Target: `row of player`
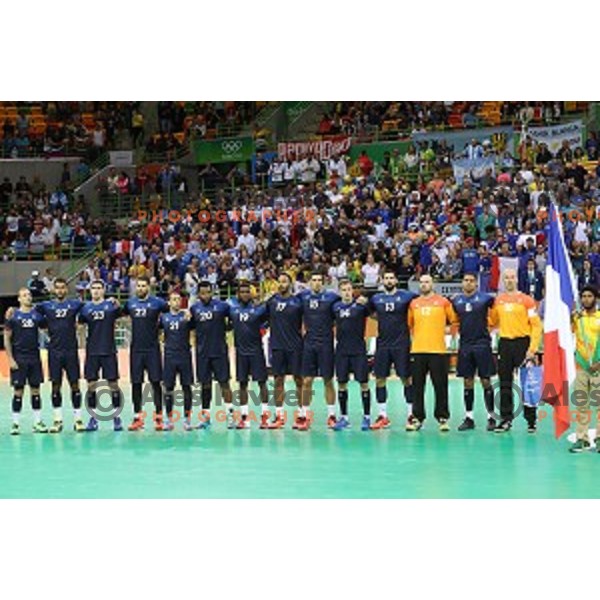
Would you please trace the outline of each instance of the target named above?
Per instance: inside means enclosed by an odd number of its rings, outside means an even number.
[[[383,276],[384,290],[368,299],[357,297],[351,281],[340,282],[340,295],[324,289],[322,273],[311,275],[309,289],[294,296],[290,277],[282,272],[278,279],[278,292],[259,304],[252,300],[250,285],[241,282],[236,298],[224,301],[212,297],[211,284],[203,282],[199,287],[199,300],[187,310],[182,310],[180,294],[172,293],[168,302],[150,295],[149,279],[138,277],[135,295],[122,306],[113,299],[106,299],[103,282],[93,281],[89,303],[68,298],[68,284],[60,278],[54,284],[55,299],[34,305],[28,289],[19,290],[19,308],[10,308],[6,315],[5,342],[14,390],[11,434],[18,434],[25,385],[30,385],[35,432],[60,432],[63,428],[61,385],[64,372],[70,384],[76,431],[94,431],[98,429],[96,392],[100,378],[108,380],[115,409],[122,404],[115,339],[115,320],[127,314],[131,320],[130,375],[134,416],[129,431],[143,430],[142,384],[146,375],[152,387],[156,430],[172,430],[173,394],[178,376],[184,398],[184,429],[209,428],[213,384],[216,380],[225,403],[229,428],[248,429],[248,385],[250,378],[258,384],[262,406],[261,428],[278,429],[283,428],[284,381],[288,374],[294,378],[299,405],[293,428],[308,431],[312,422],[308,417],[314,377],[323,377],[328,414],[327,425],[339,431],[348,427],[348,382],[351,374],[360,384],[363,412],[361,430],[388,429],[386,382],[393,367],[403,383],[407,410],[406,430],[418,432],[426,418],[424,397],[427,374],[431,377],[435,393],[435,415],[440,431],[449,431],[448,366],[445,339],[448,327],[461,334],[456,374],[464,379],[465,418],[458,430],[473,429],[474,380],[477,374],[483,387],[490,431],[507,432],[511,428],[514,406],[512,388],[514,370],[537,351],[541,335],[541,324],[532,297],[517,291],[517,274],[510,269],[503,273],[505,292],[495,297],[478,291],[476,275],[465,274],[462,293],[451,300],[434,293],[431,276],[420,277],[420,295],[397,288],[396,273],[387,269]],[[49,430],[41,419],[40,385],[43,381],[38,330],[46,327],[49,335],[48,361],[55,421]],[[371,424],[371,400],[365,336],[366,319],[370,314],[378,320],[378,332],[374,363],[378,417]],[[76,329],[79,322],[87,327],[84,375],[87,385],[85,404],[91,416],[86,426],[82,419],[82,398]],[[234,422],[229,357],[226,335],[229,328],[233,329],[241,416]],[[275,401],[274,421],[269,421],[267,382],[268,374],[262,344],[263,328],[269,326]],[[496,421],[491,380],[496,371],[489,330],[499,329],[498,370],[500,381],[500,419]],[[199,425],[192,423],[192,344],[196,353],[196,378],[201,387],[202,412]],[[529,431],[536,431],[536,408],[524,407]],[[124,429],[119,416],[114,418],[114,430]],[[340,414],[336,416],[335,372],[338,385],[337,396]],[[159,338],[160,329],[164,335],[162,356]]]

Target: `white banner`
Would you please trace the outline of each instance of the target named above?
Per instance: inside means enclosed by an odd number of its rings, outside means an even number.
[[[452,281],[450,282],[434,282],[433,289],[435,293],[443,296],[450,297],[462,293],[462,281]],[[409,280],[408,285],[409,291],[419,294],[419,281],[415,280]]]
[[[469,159],[465,158],[453,160],[452,163],[454,177],[458,184],[461,185],[465,177],[472,181],[479,181],[489,169],[494,177],[495,175],[495,165],[493,157],[481,157],[483,158]]]
[[[568,123],[559,125],[543,127],[529,127],[526,134],[537,143],[545,143],[552,154],[555,155],[562,145],[563,141],[567,141],[571,149],[582,146],[583,142],[583,130],[582,121],[580,120]]]

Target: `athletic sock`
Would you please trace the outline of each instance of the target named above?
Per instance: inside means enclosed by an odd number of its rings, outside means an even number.
[[[342,416],[347,416],[348,402],[348,391],[339,389],[338,392],[338,398],[340,410]]]
[[[306,407],[302,406],[299,409],[299,416],[303,418],[307,417],[306,416]]]
[[[361,390],[361,397],[363,409],[363,414],[366,416],[370,416],[371,402],[371,395],[370,390]]]
[[[96,392],[88,391],[86,394],[86,400],[87,408],[95,410],[97,406],[97,397]]]
[[[82,396],[81,391],[77,390],[78,391],[72,391],[71,394],[71,399],[72,405],[75,410],[79,410],[79,415],[82,403]]]
[[[473,411],[466,411],[466,418],[473,420]]]
[[[473,411],[474,401],[474,389],[465,388],[463,391],[465,409],[467,413]]]
[[[228,416],[232,414],[233,412],[233,406],[231,402],[225,402],[225,406],[226,412]]]
[[[60,391],[56,392],[52,392],[51,397],[52,406],[56,409],[61,407],[62,405],[62,395]]]
[[[282,417],[283,415],[283,407],[276,407],[276,414],[278,417]]]
[[[76,409],[75,408],[73,412],[74,414],[74,419],[77,421],[81,420],[82,414],[82,412],[80,408]]]
[[[247,404],[240,407],[240,411],[243,418],[246,418],[248,415],[249,410]]]
[[[121,406],[121,394],[119,390],[113,390],[111,393],[112,407],[115,409],[119,409]]]
[[[12,412],[15,413],[20,413],[22,409],[22,397],[13,396],[12,403]]]
[[[335,405],[327,405],[327,409],[328,415],[329,417],[334,416],[335,416],[336,410],[336,409]]]
[[[376,387],[376,398],[378,406],[379,415],[386,417],[387,415],[387,390],[386,385],[382,387]]]
[[[54,421],[62,421],[63,419],[62,413],[62,409],[60,408],[54,408],[53,411],[53,417]]]
[[[141,412],[142,402],[142,384],[134,383],[132,386],[132,393],[133,411],[136,416]]]
[[[20,413],[18,412],[12,412],[12,419],[13,423],[18,425],[20,420]]]
[[[39,394],[32,394],[31,398],[31,402],[32,408],[35,411],[40,411],[41,409],[41,398]]]
[[[268,413],[269,411],[269,406],[268,402],[263,402],[261,405],[261,414],[264,415]]]
[[[34,421],[35,423],[39,423],[41,420],[41,410],[37,409],[35,409],[34,411],[33,409]]]
[[[202,409],[206,410],[210,409],[212,396],[212,386],[202,386],[201,393],[201,397]]]
[[[167,390],[165,394],[165,406],[168,417],[172,414],[173,410],[173,390]]]
[[[487,388],[484,388],[484,400],[489,419],[490,418],[494,418],[494,396],[493,389],[491,386]]]

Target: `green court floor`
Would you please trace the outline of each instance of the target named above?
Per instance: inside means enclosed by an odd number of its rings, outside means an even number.
[[[391,430],[365,433],[360,431],[360,401],[357,387],[350,383],[352,431],[335,432],[325,429],[325,410],[321,384],[317,384],[314,405],[317,422],[310,433],[291,431],[228,431],[223,423],[214,424],[212,430],[183,433],[180,426],[172,433],[156,433],[150,429],[139,433],[113,433],[109,423],[102,423],[100,433],[75,435],[70,429],[72,421],[70,410],[65,410],[67,430],[58,436],[30,434],[31,414],[27,397],[22,418],[22,436],[10,437],[10,388],[1,383],[0,442],[0,497],[5,498],[564,498],[600,498],[597,475],[600,471],[600,454],[570,455],[567,440],[554,441],[551,417],[542,420],[537,435],[528,435],[521,418],[507,436],[485,432],[483,402],[478,390],[476,404],[479,429],[462,434],[455,431],[463,416],[461,382],[451,381],[452,432],[440,435],[431,417],[422,432],[409,434],[404,431],[405,408],[400,383],[390,383],[389,411],[392,422]],[[46,384],[44,392],[46,422],[52,421]],[[130,421],[129,399],[123,416]]]

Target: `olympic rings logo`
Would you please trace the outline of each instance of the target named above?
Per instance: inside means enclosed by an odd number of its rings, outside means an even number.
[[[242,147],[242,142],[238,140],[227,140],[222,142],[221,147],[224,153],[229,155],[234,154],[240,151]]]

